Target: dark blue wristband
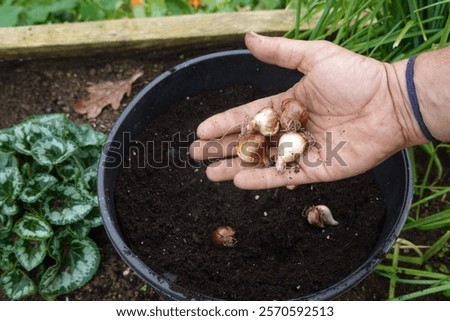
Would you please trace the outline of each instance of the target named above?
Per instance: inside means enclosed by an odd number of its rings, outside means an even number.
[[[406,80],[409,99],[411,104],[414,115],[424,136],[430,141],[434,142],[438,142],[438,140],[434,138],[428,129],[424,122],[420,109],[416,91],[414,80],[414,66],[416,58],[417,57],[413,57],[408,60],[406,70]]]

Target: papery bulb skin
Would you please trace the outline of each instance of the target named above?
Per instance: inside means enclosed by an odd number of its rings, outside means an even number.
[[[257,113],[250,122],[248,127],[249,131],[258,132],[264,136],[272,136],[278,133],[280,126],[279,117],[277,113],[274,109],[270,107],[266,107]]]
[[[309,119],[308,113],[305,107],[298,101],[294,99],[287,99],[282,102],[280,121],[281,129],[288,131],[298,131],[305,127]]]
[[[258,133],[247,133],[238,138],[237,150],[237,154],[240,159],[248,163],[265,165],[268,160],[267,147],[266,137]]]

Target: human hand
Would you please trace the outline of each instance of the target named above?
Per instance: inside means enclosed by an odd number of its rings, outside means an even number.
[[[362,173],[372,168],[396,152],[408,146],[425,142],[413,118],[407,100],[404,78],[405,62],[392,65],[359,55],[325,41],[304,41],[265,37],[251,33],[246,36],[246,45],[254,56],[264,62],[291,69],[296,69],[305,74],[301,81],[285,92],[237,107],[211,117],[200,124],[197,129],[197,134],[200,139],[192,144],[190,153],[193,158],[200,160],[208,159],[208,145],[212,140],[221,144],[223,152],[222,157],[235,155],[235,150],[228,147],[236,142],[244,118],[252,117],[260,110],[269,106],[280,112],[282,102],[287,99],[295,99],[305,106],[309,114],[309,120],[306,127],[316,141],[299,161],[299,171],[286,171],[280,175],[274,167],[264,168],[249,167],[236,157],[212,163],[207,169],[208,178],[214,181],[233,180],[236,186],[245,189],[262,189],[342,179]]]

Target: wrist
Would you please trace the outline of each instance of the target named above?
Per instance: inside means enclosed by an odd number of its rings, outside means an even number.
[[[403,60],[392,64],[385,64],[390,92],[394,108],[394,113],[402,129],[402,134],[404,138],[405,147],[422,144],[428,141],[423,134],[414,114],[409,97],[406,79],[407,60]]]
[[[450,81],[449,77],[450,73],[450,48],[446,48],[440,50],[432,51],[418,56],[416,60],[415,69],[415,75],[414,80],[419,104],[423,119],[431,134],[437,139],[443,141],[450,141],[450,132],[449,128],[450,120]]]

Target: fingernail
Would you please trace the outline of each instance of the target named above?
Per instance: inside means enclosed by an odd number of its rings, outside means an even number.
[[[260,35],[252,31],[250,32],[249,32],[245,35],[248,37],[252,37],[257,38],[255,37],[260,37]]]

